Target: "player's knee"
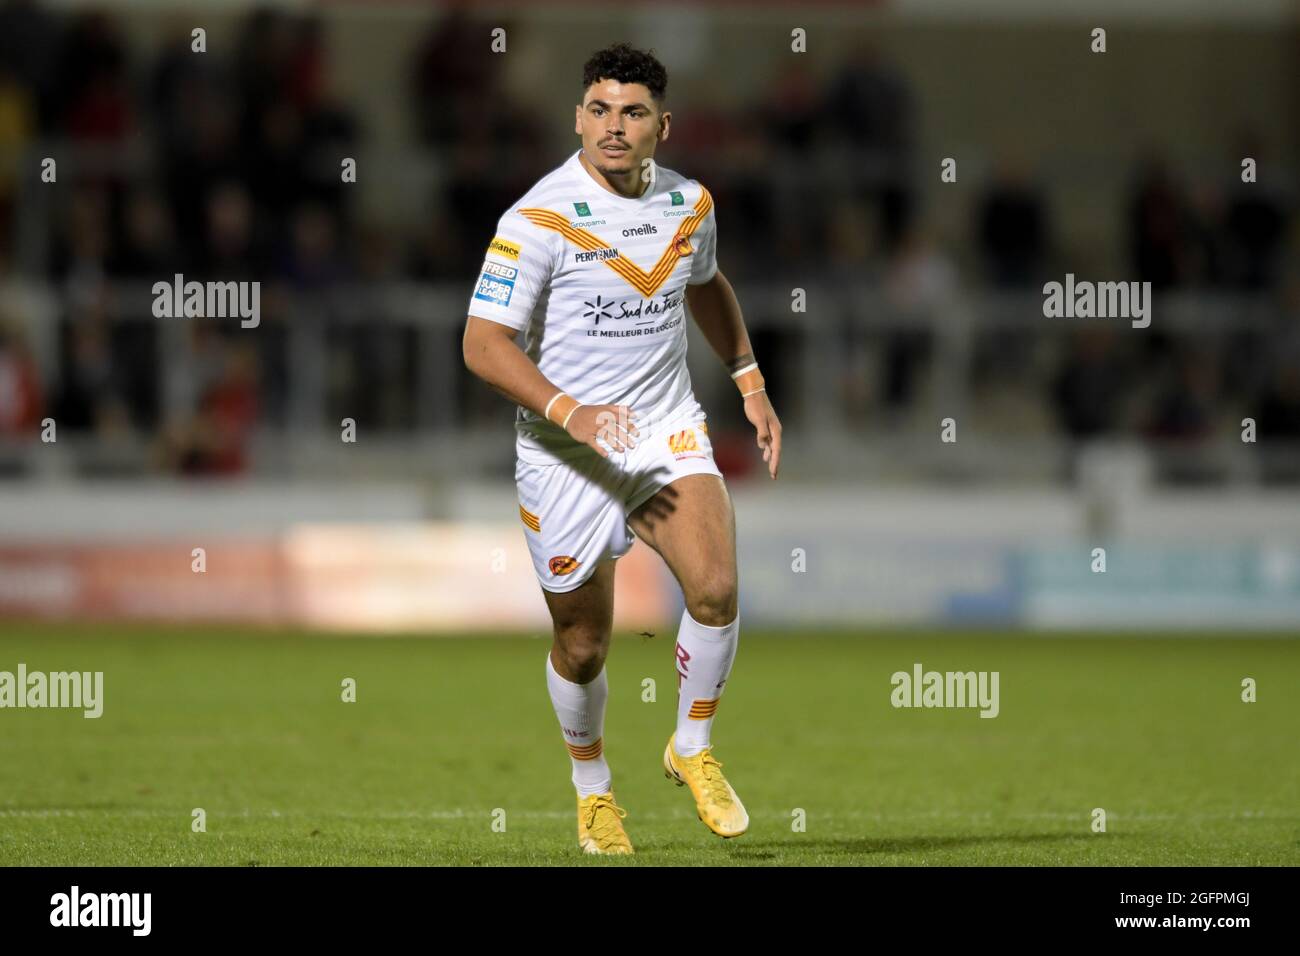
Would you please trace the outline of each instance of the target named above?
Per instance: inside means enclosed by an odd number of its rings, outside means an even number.
[[[715,577],[703,582],[698,586],[691,589],[691,593],[687,595],[687,608],[693,619],[702,624],[713,627],[720,627],[730,623],[735,619],[738,611],[737,590],[736,581],[726,577]]]
[[[586,683],[598,676],[604,663],[607,649],[607,636],[594,629],[584,625],[555,627],[557,654],[564,662],[572,680],[578,683]]]

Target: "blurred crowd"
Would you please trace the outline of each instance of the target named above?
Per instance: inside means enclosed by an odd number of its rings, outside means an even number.
[[[294,361],[291,338],[275,321],[277,304],[389,278],[469,285],[500,213],[563,156],[567,120],[550,124],[510,96],[483,48],[484,25],[462,6],[430,23],[407,67],[406,107],[413,139],[440,163],[436,195],[410,198],[428,213],[414,231],[361,220],[340,177],[339,156],[354,156],[366,137],[364,117],[328,95],[331,66],[317,16],[262,8],[246,15],[233,54],[192,54],[189,27],[179,24],[148,56],[129,46],[111,12],[54,11],[31,0],[0,0],[0,280],[44,279],[57,285],[62,315],[52,368],[40,362],[20,306],[0,295],[0,436],[32,438],[47,414],[68,432],[148,437],[156,468],[187,474],[230,474],[249,469],[248,438],[260,425],[282,426],[290,415],[283,374]],[[734,280],[871,281],[902,306],[929,304],[964,292],[1031,292],[1067,272],[1050,194],[1036,169],[1010,149],[989,158],[964,235],[937,237],[921,207],[917,147],[918,101],[903,72],[866,44],[825,76],[794,65],[772,76],[743,111],[696,99],[676,114],[670,150],[675,165],[707,182],[719,206],[727,272]],[[1193,443],[1221,435],[1226,414],[1253,413],[1262,433],[1300,440],[1300,317],[1294,196],[1239,181],[1236,156],[1273,159],[1260,132],[1242,128],[1226,149],[1222,175],[1190,179],[1159,151],[1143,156],[1123,201],[1125,280],[1150,281],[1157,293],[1244,294],[1276,302],[1277,326],[1186,339],[1158,332],[1128,337],[1098,326],[1060,337],[1047,362],[1020,332],[980,338],[971,364],[976,384],[1003,381],[1022,386],[1060,434],[1080,438],[1126,435]],[[138,321],[115,320],[109,291],[116,283],[167,280],[176,272],[220,280],[257,279],[270,288],[265,334],[239,335],[229,324],[192,322],[184,333],[185,367],[163,384],[161,331],[143,310]],[[343,330],[329,335],[328,411],[365,406],[382,428],[408,428],[416,421],[410,331],[388,328],[365,338]],[[913,405],[936,347],[932,332],[922,328],[881,335],[877,373],[849,370],[836,395],[853,412],[869,407],[899,414]],[[18,161],[39,140],[70,145],[43,231],[25,231],[19,203],[37,175]],[[777,354],[796,343],[778,329],[754,332],[759,354]],[[457,383],[458,394],[479,395],[470,382]]]

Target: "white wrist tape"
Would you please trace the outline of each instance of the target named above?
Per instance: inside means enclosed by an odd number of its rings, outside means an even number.
[[[556,400],[565,394],[563,390],[561,390],[554,395],[547,404],[545,408],[543,417],[549,420],[549,413],[552,406]]]

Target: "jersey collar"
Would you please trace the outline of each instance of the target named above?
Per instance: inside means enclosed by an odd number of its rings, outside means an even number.
[[[607,189],[594,179],[581,163],[579,158],[582,151],[581,147],[571,155],[566,164],[577,181],[584,186],[594,190],[593,197],[585,200],[590,203],[598,200],[601,202],[610,201],[624,208],[637,208],[649,201],[657,191],[658,182],[652,182],[645,192],[639,197],[635,198],[624,197]]]

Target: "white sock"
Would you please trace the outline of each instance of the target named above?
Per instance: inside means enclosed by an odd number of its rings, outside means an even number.
[[[676,647],[679,695],[675,750],[682,756],[695,755],[711,745],[710,736],[713,719],[737,651],[739,624],[739,614],[731,623],[718,627],[704,625],[694,620],[688,611],[683,611]]]
[[[583,797],[611,791],[611,772],[603,754],[603,723],[608,690],[606,671],[604,666],[596,678],[585,684],[574,683],[559,675],[552,663],[548,651],[546,668],[548,689],[572,762],[572,780],[579,795]]]

